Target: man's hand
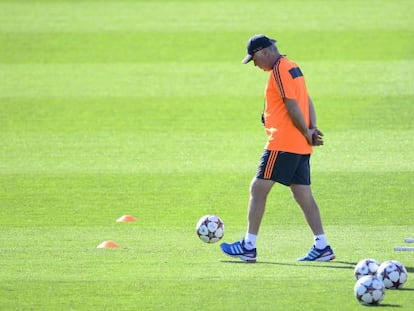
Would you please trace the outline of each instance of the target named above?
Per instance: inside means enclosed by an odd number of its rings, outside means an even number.
[[[315,128],[311,130],[313,130],[312,137],[312,145],[315,146],[319,146],[324,144],[323,138],[323,134],[319,129]]]
[[[313,129],[307,129],[307,130],[306,134],[304,134],[309,144],[313,146],[319,146],[324,144],[323,138],[323,134],[320,130],[316,128],[311,128]]]

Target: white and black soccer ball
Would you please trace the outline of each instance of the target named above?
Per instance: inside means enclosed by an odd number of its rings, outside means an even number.
[[[214,243],[222,239],[224,235],[224,224],[222,220],[218,216],[214,215],[206,215],[201,217],[197,223],[196,228],[196,232],[198,236],[203,242],[210,243]]]
[[[354,294],[356,298],[361,304],[366,305],[379,305],[384,298],[385,294],[385,288],[384,284],[377,276],[373,275],[367,275],[361,277],[356,283],[354,287]]]
[[[377,271],[377,277],[382,280],[384,284],[387,289],[398,289],[402,288],[404,284],[407,280],[407,271],[403,264],[398,261],[394,260],[390,260],[382,263],[379,267]]]
[[[355,279],[357,280],[366,275],[375,275],[380,265],[380,262],[375,259],[371,258],[365,258],[367,259],[360,260],[355,267],[354,272]]]

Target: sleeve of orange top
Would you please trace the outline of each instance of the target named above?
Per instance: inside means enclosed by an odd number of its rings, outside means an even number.
[[[303,79],[303,75],[299,67],[295,63],[282,62],[277,70],[278,72],[276,80],[280,79],[279,80],[279,87],[283,90],[282,93],[283,98],[287,98],[296,99],[297,93],[297,89],[298,85],[296,79]]]

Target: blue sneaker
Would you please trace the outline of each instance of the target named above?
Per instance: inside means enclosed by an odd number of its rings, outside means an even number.
[[[222,243],[220,246],[222,250],[226,255],[239,258],[243,261],[251,263],[255,263],[257,254],[256,249],[248,250],[244,247],[244,240],[243,240],[230,244],[226,243]]]
[[[305,257],[297,259],[299,260],[297,261],[329,261],[335,259],[335,256],[333,251],[329,245],[322,249],[318,249],[314,246],[312,246],[308,253]]]

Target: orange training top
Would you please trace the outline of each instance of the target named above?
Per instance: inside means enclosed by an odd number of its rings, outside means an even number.
[[[284,101],[285,98],[294,99],[296,100],[303,115],[306,123],[309,127],[309,99],[303,74],[297,64],[291,61],[284,56],[280,56],[276,62],[270,75],[265,90],[265,108],[263,116],[265,129],[268,139],[265,149],[282,151],[300,154],[310,154],[312,151],[312,147],[307,141],[305,137],[296,127],[290,117]]]

